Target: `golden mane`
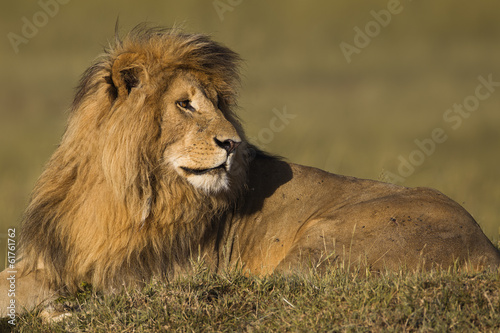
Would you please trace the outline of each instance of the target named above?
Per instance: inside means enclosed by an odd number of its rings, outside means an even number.
[[[151,81],[156,77],[180,70],[193,72],[209,81],[219,95],[219,106],[228,120],[243,133],[233,110],[236,102],[236,89],[238,85],[238,54],[200,34],[187,34],[172,30],[138,27],[122,40],[118,40],[101,58],[84,73],[74,100],[67,128],[60,145],[51,158],[36,185],[22,223],[21,254],[29,272],[43,266],[46,272],[46,282],[53,288],[63,287],[73,292],[83,280],[100,289],[109,289],[124,283],[131,284],[148,279],[152,276],[165,277],[176,267],[186,262],[191,252],[196,250],[214,221],[226,211],[241,192],[244,180],[233,181],[233,190],[228,193],[210,195],[195,189],[173,171],[159,166],[166,143],[161,141],[161,115],[156,106],[165,87],[149,84],[141,93],[131,94],[126,99],[121,97],[135,87]]]

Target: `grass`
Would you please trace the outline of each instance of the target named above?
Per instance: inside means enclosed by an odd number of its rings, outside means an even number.
[[[92,295],[88,291],[74,298],[64,300],[59,307],[78,304],[72,316],[61,322],[48,324],[32,313],[21,316],[15,330],[22,332],[174,332],[223,332],[244,331],[253,332],[284,331],[351,332],[467,332],[471,331],[494,332],[500,330],[500,275],[496,272],[482,272],[434,271],[416,274],[403,271],[373,275],[364,273],[350,273],[340,270],[321,275],[313,273],[303,275],[256,277],[249,277],[237,271],[221,274],[214,274],[199,267],[195,274],[165,284],[154,282],[139,290],[129,290],[114,296]],[[4,321],[0,328],[10,328]]]

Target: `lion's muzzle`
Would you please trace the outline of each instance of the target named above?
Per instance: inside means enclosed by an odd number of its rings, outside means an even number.
[[[214,139],[214,140],[217,145],[225,150],[226,150],[227,154],[229,155],[237,149],[237,148],[241,143],[241,141],[236,141],[231,139],[227,139],[223,141],[219,140],[216,136]]]

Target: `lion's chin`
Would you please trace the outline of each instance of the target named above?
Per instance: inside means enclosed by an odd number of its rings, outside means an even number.
[[[230,190],[229,189],[229,178],[227,172],[223,166],[219,166],[219,167],[201,170],[195,169],[182,168],[184,172],[184,175],[190,184],[196,188],[205,192],[209,194],[214,194]]]

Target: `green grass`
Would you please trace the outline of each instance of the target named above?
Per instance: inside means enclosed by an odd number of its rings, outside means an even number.
[[[500,330],[500,275],[496,272],[483,272],[469,273],[453,271],[435,271],[417,274],[404,272],[388,273],[373,275],[362,273],[349,273],[339,270],[321,276],[314,273],[298,276],[273,275],[261,278],[244,276],[240,271],[216,275],[200,268],[194,274],[165,284],[154,282],[140,290],[129,290],[114,296],[81,294],[78,301],[74,298],[63,301],[59,308],[70,305],[75,309],[72,316],[59,323],[46,324],[33,313],[21,316],[16,329],[20,332],[157,332],[165,331],[202,332],[226,332],[238,331],[261,332],[275,331],[354,332],[467,332],[471,331],[494,332]],[[4,328],[9,327],[3,322]]]

